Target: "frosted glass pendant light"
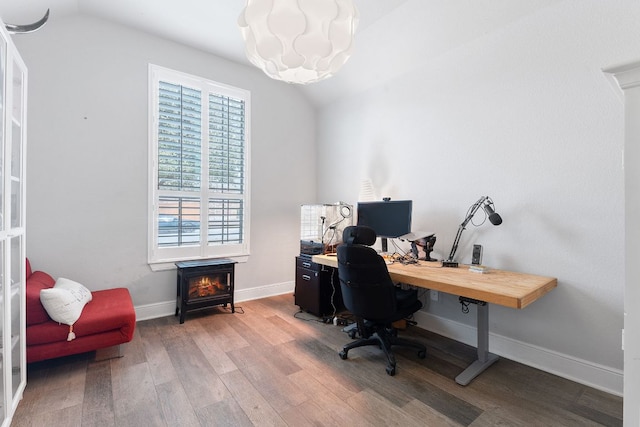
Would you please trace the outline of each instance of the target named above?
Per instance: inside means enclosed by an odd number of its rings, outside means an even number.
[[[358,12],[351,0],[247,0],[247,4],[239,16],[238,24],[245,42],[245,48],[248,59],[272,78],[290,83],[307,84],[325,79],[335,74],[350,57],[353,46],[353,40],[358,21]]]

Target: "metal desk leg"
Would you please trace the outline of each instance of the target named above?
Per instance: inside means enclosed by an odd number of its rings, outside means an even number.
[[[499,356],[489,352],[489,334],[488,311],[488,303],[482,301],[466,300],[477,305],[477,350],[478,358],[461,373],[457,376],[455,380],[458,384],[466,386],[476,377],[499,359]]]

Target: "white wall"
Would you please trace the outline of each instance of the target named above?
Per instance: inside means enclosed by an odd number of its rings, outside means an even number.
[[[94,289],[124,286],[130,289],[136,309],[160,306],[155,312],[171,313],[175,298],[175,271],[152,273],[147,263],[147,85],[148,62],[250,90],[252,97],[252,143],[251,256],[249,261],[236,267],[236,298],[259,296],[266,286],[268,294],[293,289],[294,257],[299,251],[299,205],[315,200],[314,111],[296,88],[270,79],[254,68],[239,65],[202,52],[86,16],[76,15],[53,20],[37,33],[13,37],[29,69],[28,178],[27,216],[28,226],[28,254],[34,268],[77,280]]]
[[[448,254],[458,226],[470,205],[483,195],[491,196],[504,220],[502,226],[467,227],[456,258],[469,263],[472,243],[484,245],[484,263],[491,267],[558,277],[558,288],[522,311],[492,305],[490,319],[492,350],[616,393],[622,393],[622,368],[621,331],[623,324],[624,270],[623,101],[602,69],[640,56],[640,4],[635,1],[595,1],[573,0],[558,3],[448,52],[418,69],[406,69],[397,77],[362,93],[346,97],[323,108],[319,114],[319,199],[356,202],[362,178],[371,178],[379,196],[414,199],[414,230],[435,230],[440,258]],[[462,315],[456,296],[442,296],[438,302],[428,301],[425,311],[445,329],[467,324],[475,325],[475,313]],[[400,8],[413,8],[413,14],[429,14],[428,2],[408,1]],[[410,36],[421,38],[419,27]],[[527,361],[527,352],[536,354]]]

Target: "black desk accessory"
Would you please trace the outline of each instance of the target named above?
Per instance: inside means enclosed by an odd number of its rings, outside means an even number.
[[[479,200],[474,203],[469,209],[465,218],[459,227],[449,256],[443,263],[443,267],[458,267],[458,263],[453,260],[456,251],[463,231],[464,231],[467,224],[471,221],[473,217],[481,206],[483,208],[490,222],[496,226],[502,224],[502,218],[495,212],[493,200],[487,196],[482,196]]]
[[[430,254],[434,249],[436,238],[435,233],[429,232],[418,231],[416,232],[412,232],[399,237],[400,240],[405,240],[411,242],[411,252],[414,259],[429,261],[437,261],[431,257]],[[420,257],[420,253],[421,249],[425,253],[424,257]]]

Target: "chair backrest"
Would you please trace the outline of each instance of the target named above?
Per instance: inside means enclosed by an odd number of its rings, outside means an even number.
[[[385,261],[370,245],[376,241],[376,233],[368,227],[358,226],[346,227],[343,233],[343,244],[337,247],[338,273],[344,305],[354,315],[373,321],[390,318],[396,311],[396,303],[395,288],[389,274]]]

